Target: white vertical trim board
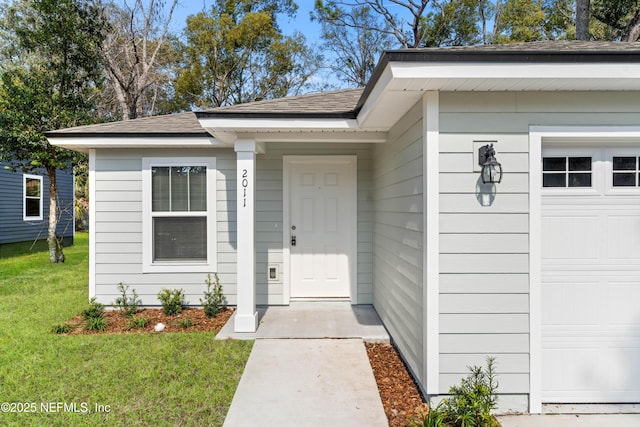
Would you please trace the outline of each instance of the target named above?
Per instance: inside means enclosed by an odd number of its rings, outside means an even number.
[[[439,391],[439,246],[439,147],[439,91],[426,92],[423,98],[423,221],[423,356],[423,382],[426,386],[427,394],[437,395]]]
[[[529,413],[541,413],[541,382],[542,376],[541,353],[541,246],[541,198],[542,178],[541,163],[542,141],[541,134],[530,130],[529,141],[529,241],[529,289],[530,343],[529,347],[530,357],[530,384]]]
[[[529,409],[530,413],[540,413],[542,409],[542,336],[541,296],[541,282],[542,264],[541,259],[542,237],[542,147],[545,140],[551,140],[553,144],[563,145],[596,143],[604,138],[621,140],[626,139],[640,139],[640,127],[636,126],[529,126],[529,192],[530,196],[529,207],[529,261],[530,269],[529,273],[530,281],[529,307],[530,313],[530,398]]]
[[[89,184],[89,259],[89,297],[90,299],[96,296],[96,175],[96,149],[89,149],[89,158],[88,162],[89,168],[88,174]]]
[[[235,143],[236,159],[237,235],[237,309],[234,322],[234,332],[256,332],[258,325],[258,317],[256,308],[255,239],[255,200],[256,170],[256,154],[261,150],[254,140],[239,140]]]

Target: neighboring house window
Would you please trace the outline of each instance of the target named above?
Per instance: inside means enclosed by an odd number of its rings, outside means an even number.
[[[543,187],[556,187],[565,188],[588,187],[592,187],[592,157],[580,156],[582,157],[561,156],[563,157],[543,157]]]
[[[184,272],[215,271],[216,254],[215,229],[215,159],[201,159],[185,158],[181,159],[145,158],[143,162],[144,221],[144,247],[145,271],[179,271]]]
[[[23,217],[25,221],[36,220],[43,220],[43,180],[42,176],[32,175],[25,174],[23,184]]]
[[[612,181],[613,187],[639,187],[639,177],[640,173],[638,157],[634,156],[613,156],[612,161]]]

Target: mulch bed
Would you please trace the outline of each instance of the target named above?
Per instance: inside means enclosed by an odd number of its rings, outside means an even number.
[[[382,343],[365,343],[366,348],[390,427],[405,427],[408,423],[410,417],[418,413],[421,408],[427,407],[414,381],[393,345]],[[148,319],[148,323],[144,328],[132,327],[130,318],[118,310],[104,311],[104,317],[108,328],[102,331],[93,331],[85,330],[83,317],[79,314],[65,323],[71,325],[74,329],[66,335],[96,334],[149,333],[154,332],[155,325],[162,322],[165,326],[163,333],[174,332],[213,331],[217,333],[226,323],[233,313],[233,309],[224,308],[213,318],[208,318],[200,308],[185,308],[180,314],[168,316],[164,314],[161,309],[152,309],[146,308],[138,311],[136,316]],[[186,328],[182,326],[180,322],[192,324]],[[191,322],[184,322],[187,318]]]
[[[365,343],[367,351],[390,427],[405,427],[412,416],[417,414],[421,408],[426,409],[427,407],[414,381],[393,345],[382,343]]]
[[[84,325],[84,320],[80,314],[65,323],[71,325],[74,329],[67,335],[94,334],[146,333],[154,332],[155,325],[162,322],[165,326],[163,333],[173,332],[213,331],[218,332],[224,326],[235,310],[223,308],[214,318],[209,318],[204,314],[204,310],[197,308],[184,308],[181,313],[169,316],[163,313],[162,309],[140,309],[136,314],[138,318],[143,317],[149,320],[145,328],[131,327],[131,319],[118,310],[113,310],[105,311],[103,316],[107,326],[106,330],[100,331],[93,331],[85,330]],[[189,327],[184,327],[180,324],[192,323]],[[190,319],[189,323],[186,319]]]

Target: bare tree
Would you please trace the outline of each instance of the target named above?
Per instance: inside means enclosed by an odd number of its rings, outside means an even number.
[[[367,7],[382,17],[388,25],[377,30],[380,32],[395,37],[403,48],[416,48],[422,46],[426,33],[425,27],[422,23],[422,18],[427,7],[431,0],[387,0],[353,0],[347,1],[329,0],[325,1],[316,0],[316,10],[324,9],[329,15],[335,11],[354,10],[359,10],[363,7]],[[334,25],[355,28],[356,19],[348,15],[335,13]],[[407,21],[394,12],[393,9],[405,9],[403,13],[408,12],[409,20]]]
[[[140,116],[145,115],[144,96],[147,90],[154,85],[158,85],[165,76],[157,70],[160,56],[168,35],[168,28],[178,0],[171,0],[167,8],[164,0],[134,0],[130,2],[125,0],[121,8],[111,2],[110,10],[112,30],[105,43],[102,51],[103,59],[106,65],[107,75],[124,120],[133,119]]]

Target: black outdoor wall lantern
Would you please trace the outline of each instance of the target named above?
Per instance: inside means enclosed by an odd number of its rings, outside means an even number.
[[[488,144],[479,148],[479,165],[482,167],[481,172],[481,176],[483,184],[494,183],[501,183],[503,173],[501,164],[495,159],[495,149],[493,148],[493,144]]]

